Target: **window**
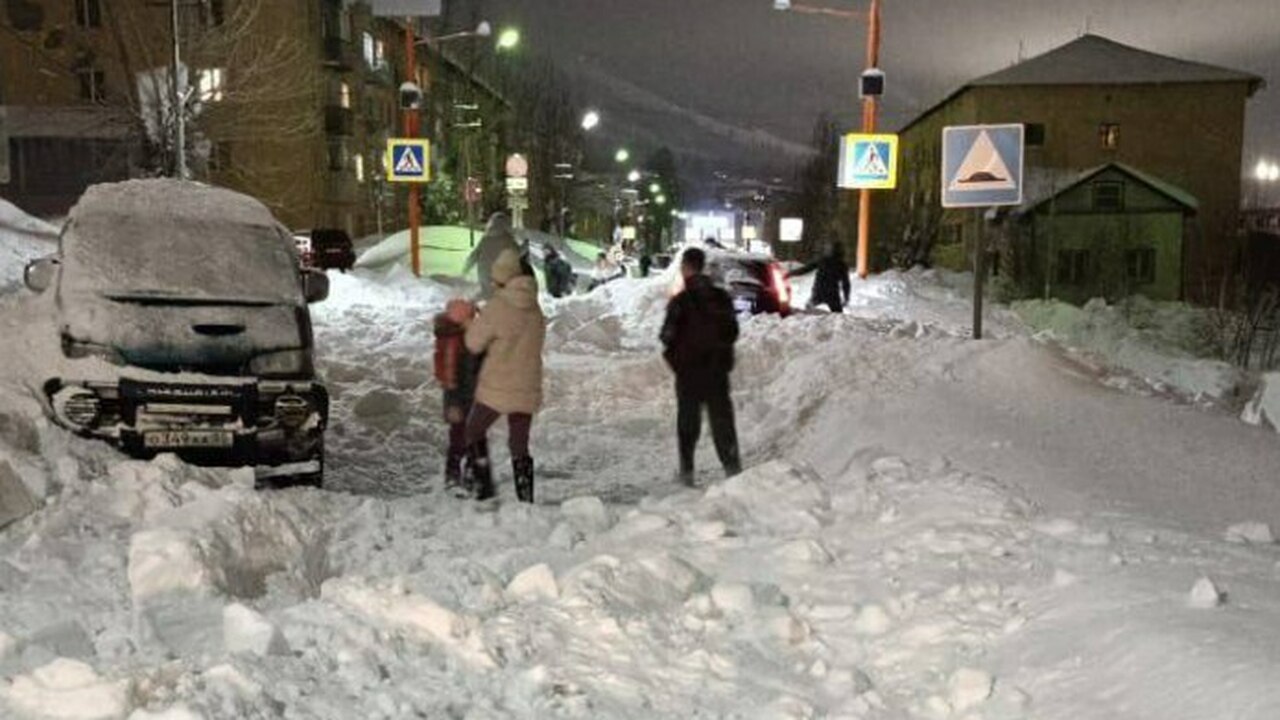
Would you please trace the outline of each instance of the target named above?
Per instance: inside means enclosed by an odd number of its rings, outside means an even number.
[[[221,26],[225,21],[225,0],[204,0],[205,23],[209,26]]]
[[[373,35],[368,32],[364,32],[362,36],[362,42],[363,54],[366,65],[371,68],[376,67],[375,62],[375,41]]]
[[[1025,125],[1025,145],[1028,147],[1043,147],[1045,143],[1045,125],[1042,123],[1029,123]]]
[[[106,100],[105,85],[105,75],[103,71],[95,68],[84,68],[77,71],[80,91],[80,98],[85,101],[94,102],[102,102]]]
[[[1126,253],[1127,277],[1132,283],[1141,284],[1149,284],[1155,282],[1155,269],[1156,251],[1152,248],[1129,249]]]
[[[1118,149],[1120,138],[1120,125],[1113,123],[1104,123],[1099,126],[1099,135],[1101,144],[1104,149],[1110,150],[1114,150]]]
[[[345,139],[330,139],[328,145],[328,154],[329,168],[334,171],[344,171],[348,168],[349,162],[349,153],[346,141]]]
[[[196,86],[197,96],[201,102],[218,102],[224,100],[225,93],[226,70],[222,68],[209,68],[196,71]]]
[[[386,65],[386,51],[385,42],[381,39],[376,39],[374,47],[374,58],[375,60],[374,69],[383,69]]]
[[[351,105],[351,92],[350,85],[346,82],[341,82],[339,86],[339,105],[343,108],[350,109]]]
[[[1083,285],[1086,281],[1090,263],[1090,254],[1088,250],[1060,250],[1058,254],[1057,271],[1057,283],[1065,285]]]
[[[100,0],[76,0],[75,5],[75,21],[76,25],[82,28],[97,28],[101,26],[101,9]]]
[[[353,157],[355,175],[357,182],[363,183],[365,180],[364,155],[360,154],[355,154]]]
[[[1100,181],[1092,184],[1092,205],[1094,210],[1101,211],[1124,211],[1125,187],[1123,182],[1111,181]]]

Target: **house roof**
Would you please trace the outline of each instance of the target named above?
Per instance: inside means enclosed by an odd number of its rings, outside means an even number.
[[[1250,96],[1266,83],[1261,77],[1240,71],[1170,57],[1128,46],[1098,35],[1086,34],[1075,40],[1005,69],[970,81],[956,90],[909,122],[901,130],[907,130],[970,88],[987,87],[1070,85],[1131,85],[1235,82],[1248,83]]]
[[[1045,168],[1028,169],[1025,181],[1024,202],[1012,211],[1018,215],[1030,214],[1051,200],[1073,190],[1107,171],[1113,169],[1134,179],[1189,210],[1196,211],[1199,207],[1199,201],[1193,194],[1176,185],[1124,163],[1112,162],[1081,171],[1068,171]]]

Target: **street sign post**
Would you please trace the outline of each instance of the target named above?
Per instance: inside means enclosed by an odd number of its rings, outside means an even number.
[[[518,229],[523,228],[523,211],[529,207],[527,198],[529,165],[526,157],[518,153],[509,155],[505,163],[505,169],[507,177],[506,185],[509,198],[509,207],[512,212],[513,227]]]
[[[898,171],[898,136],[891,134],[867,134],[851,133],[844,136],[841,141],[838,178],[838,187],[845,189],[892,189],[896,187]]]
[[[387,141],[385,160],[386,175],[389,182],[412,183],[422,183],[431,181],[430,167],[431,153],[429,140],[413,138],[392,138]]]
[[[941,200],[944,208],[989,208],[1022,204],[1024,177],[1024,126],[1020,124],[945,127],[943,131],[942,186]],[[973,333],[974,339],[981,339],[983,290],[987,266],[986,238],[984,228],[985,218],[980,218],[974,252],[974,302]]]

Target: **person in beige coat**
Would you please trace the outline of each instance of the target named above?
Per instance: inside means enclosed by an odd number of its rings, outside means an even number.
[[[505,248],[495,260],[490,272],[495,294],[466,329],[465,342],[469,353],[486,355],[478,377],[474,403],[467,424],[468,459],[477,499],[493,498],[494,488],[487,453],[481,452],[486,433],[502,414],[508,417],[509,443],[518,500],[533,503],[534,464],[529,452],[529,439],[533,416],[541,406],[543,370],[542,357],[545,335],[545,318],[538,302],[538,285],[535,277],[524,270],[519,252]]]

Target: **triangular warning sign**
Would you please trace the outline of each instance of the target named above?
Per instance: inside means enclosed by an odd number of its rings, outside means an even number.
[[[889,176],[889,170],[881,155],[876,143],[867,143],[867,149],[860,161],[854,169],[855,176],[880,178]]]
[[[394,171],[397,175],[412,175],[414,176],[423,174],[423,168],[414,147],[409,146],[401,148],[401,153],[400,157],[395,164]]]
[[[1007,165],[986,130],[981,130],[949,184],[949,190],[971,191],[1016,189],[1017,185]]]

